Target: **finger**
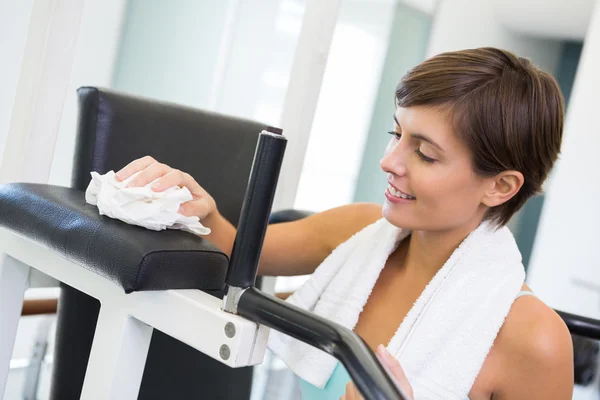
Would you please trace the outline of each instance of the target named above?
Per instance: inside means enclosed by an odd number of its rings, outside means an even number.
[[[135,160],[131,162],[126,166],[120,170],[115,174],[116,181],[122,181],[128,178],[135,173],[144,169],[150,165],[156,162],[156,160],[150,156],[145,156]]]
[[[182,204],[179,210],[179,213],[186,216],[197,216],[201,219],[210,213],[211,209],[210,204],[207,199],[199,199],[201,200],[189,201]]]
[[[140,187],[144,186],[171,171],[170,167],[166,165],[161,163],[156,162],[143,169],[126,187]]]
[[[158,179],[152,186],[152,190],[159,192],[174,186],[187,187],[194,197],[201,197],[206,194],[206,191],[188,174],[179,170],[171,169],[170,171]]]
[[[353,384],[352,387],[352,397],[350,397],[354,400],[363,400],[363,398],[358,389],[356,386],[356,385]]]
[[[209,194],[198,184],[198,182],[189,174],[182,171],[182,185],[188,188],[192,194],[195,198],[199,197],[203,197]]]
[[[402,390],[412,398],[414,395],[412,388],[400,364],[396,358],[391,355],[383,345],[379,345],[377,348],[377,353],[381,358],[382,360],[390,370],[390,371],[396,380]]]
[[[151,187],[153,191],[160,192],[172,187],[177,186],[185,186],[184,179],[185,174],[180,171],[175,169],[171,169],[170,171],[158,179],[153,183]]]
[[[357,390],[355,384],[354,386],[353,382],[349,382],[346,386],[345,397],[346,400],[358,400],[362,399],[362,398]]]
[[[379,345],[377,348],[377,353],[381,356],[388,367],[394,374],[395,377],[398,371],[403,377],[404,374],[400,365],[397,359],[391,355],[383,345]]]

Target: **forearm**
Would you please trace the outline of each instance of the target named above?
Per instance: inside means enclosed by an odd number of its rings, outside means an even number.
[[[204,236],[211,243],[222,251],[230,258],[236,234],[236,228],[216,210],[201,221],[203,225],[204,225],[211,229],[211,234]]]
[[[288,276],[301,275],[312,273],[321,260],[327,255],[325,251],[305,251],[301,248],[315,248],[303,242],[302,236],[309,237],[313,235],[302,235],[303,228],[294,229],[298,222],[284,223],[268,226],[263,245],[259,268],[258,275],[279,276],[283,275]],[[211,229],[211,233],[203,237],[230,257],[231,255],[237,231],[235,227],[218,212],[214,211],[206,217],[201,220],[202,224]],[[312,260],[311,255],[322,253],[324,254],[317,256],[318,259]]]

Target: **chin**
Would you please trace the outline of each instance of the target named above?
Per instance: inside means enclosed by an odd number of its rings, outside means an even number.
[[[397,227],[411,230],[415,230],[418,225],[412,216],[406,214],[393,209],[393,207],[385,203],[382,210],[382,216],[391,224]]]

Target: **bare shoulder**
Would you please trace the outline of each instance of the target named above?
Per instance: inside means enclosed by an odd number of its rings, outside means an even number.
[[[552,361],[558,358],[572,355],[572,343],[570,334],[566,325],[560,316],[551,308],[535,296],[523,296],[515,301],[501,331],[501,335],[506,337],[506,341],[512,351],[539,361]]]
[[[497,338],[495,344],[501,354],[501,385],[494,398],[526,399],[571,399],[573,384],[573,352],[571,336],[564,322],[556,312],[537,298],[533,296],[522,296],[515,301]]]

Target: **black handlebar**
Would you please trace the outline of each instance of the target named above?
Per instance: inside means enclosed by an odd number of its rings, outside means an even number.
[[[267,128],[267,130],[260,133],[258,142],[241,212],[226,281],[229,286],[244,288],[254,286],[256,278],[259,260],[278,180],[287,141],[278,128]]]
[[[249,288],[241,295],[238,307],[238,311],[240,315],[248,319],[276,330],[324,351],[338,359],[345,367],[358,389],[367,400],[403,400],[409,398],[403,394],[393,379],[360,337],[349,329],[263,293],[254,288]]]

